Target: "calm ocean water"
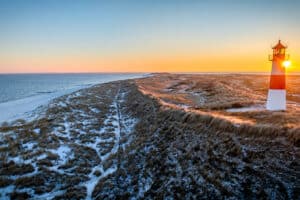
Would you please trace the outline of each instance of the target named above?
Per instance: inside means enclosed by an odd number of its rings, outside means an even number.
[[[45,94],[58,93],[62,94],[67,92],[96,84],[101,83],[117,80],[132,78],[141,77],[143,74],[0,74],[0,103],[12,101]]]

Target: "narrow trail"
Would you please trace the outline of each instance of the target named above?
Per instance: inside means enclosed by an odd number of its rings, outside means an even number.
[[[104,122],[104,125],[100,131],[100,133],[104,133],[110,128],[112,123],[114,136],[106,140],[114,140],[114,145],[112,149],[104,155],[101,156],[99,153],[100,149],[96,149],[100,159],[101,159],[101,163],[100,165],[95,167],[89,175],[90,179],[85,185],[87,189],[87,193],[86,200],[88,200],[92,199],[92,194],[97,184],[100,180],[113,173],[117,170],[117,166],[112,166],[108,169],[104,169],[103,164],[109,157],[118,152],[120,146],[121,128],[121,124],[120,103],[120,85],[115,95],[115,97],[112,103],[111,102],[109,113],[107,113],[106,118]],[[95,170],[100,170],[101,174],[98,178],[95,174]]]
[[[116,162],[113,162],[113,164],[107,168],[104,167],[109,158],[118,152],[121,147],[121,142],[122,137],[126,137],[127,134],[131,131],[130,127],[127,127],[125,123],[126,119],[123,119],[122,110],[121,112],[122,106],[122,102],[124,102],[126,91],[119,85],[116,93],[112,95],[115,96],[114,97],[109,110],[104,121],[104,124],[100,131],[100,134],[113,133],[110,137],[106,139],[106,140],[114,143],[112,148],[107,152],[103,155],[100,155],[99,152],[101,147],[95,149],[97,152],[101,161],[100,165],[94,167],[92,171],[89,175],[90,180],[85,183],[87,190],[86,200],[93,199],[93,192],[98,182],[109,175],[117,171],[118,168],[120,168],[121,159],[119,153],[117,156]],[[102,174],[99,176],[95,175],[95,173],[98,169]],[[125,147],[123,145],[123,150]]]
[[[51,106],[44,119],[19,127],[2,129],[0,148],[0,199],[23,199],[63,199],[151,199],[156,196],[167,199],[220,199],[224,197],[230,199],[299,199],[299,182],[297,178],[299,174],[299,149],[291,145],[289,141],[281,137],[270,138],[253,135],[244,135],[236,134],[235,129],[225,131],[212,127],[220,121],[206,117],[199,112],[190,112],[189,108],[183,109],[179,106],[169,106],[172,102],[163,103],[164,98],[153,95],[135,85],[130,82],[117,82],[110,84],[93,87],[61,98]]]
[[[131,141],[133,135],[131,134],[137,121],[126,109],[129,90],[127,86],[120,83],[116,83],[112,85],[101,85],[80,91],[75,92],[69,95],[61,97],[50,104],[48,109],[45,114],[45,118],[28,125],[24,128],[12,127],[13,132],[8,129],[1,134],[0,151],[0,183],[4,186],[0,186],[0,199],[10,199],[11,196],[18,197],[26,197],[34,199],[67,199],[71,197],[75,199],[95,199],[95,189],[99,190],[96,185],[101,184],[101,180],[116,172],[120,165],[121,159],[118,154],[120,147],[124,150]]]

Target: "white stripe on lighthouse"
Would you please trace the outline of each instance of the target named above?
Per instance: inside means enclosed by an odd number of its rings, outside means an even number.
[[[268,95],[267,104],[266,106],[268,110],[286,110],[286,90],[278,89],[269,89]]]

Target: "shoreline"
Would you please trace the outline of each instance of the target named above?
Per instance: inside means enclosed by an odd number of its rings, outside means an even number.
[[[24,98],[0,103],[0,110],[2,111],[0,117],[0,124],[12,123],[17,120],[23,120],[30,121],[35,119],[41,114],[43,110],[45,110],[48,104],[55,99],[61,97],[61,96],[70,94],[74,92],[100,84],[121,80],[127,79],[131,79],[145,77],[145,74],[135,74],[133,78],[127,77],[123,77],[122,78],[122,74],[114,74],[117,75],[121,75],[119,78],[114,77],[109,80],[101,80],[97,83],[74,86],[71,88],[45,94],[39,94]],[[134,75],[129,73],[125,75]],[[90,73],[93,75],[95,73]],[[112,75],[108,73],[107,75]],[[44,75],[49,75],[48,73]]]
[[[141,199],[158,197],[165,198],[170,197],[184,199],[192,197],[197,198],[220,199],[225,196],[229,198],[271,198],[275,195],[279,198],[296,200],[299,195],[297,174],[299,167],[299,132],[295,132],[294,139],[289,136],[286,131],[278,133],[278,129],[271,127],[258,127],[253,129],[249,126],[234,127],[229,121],[221,120],[217,117],[208,116],[209,111],[224,115],[223,109],[227,109],[228,103],[217,109],[216,104],[203,104],[211,108],[194,105],[199,99],[194,100],[194,90],[206,86],[204,78],[166,74],[136,79],[111,82],[97,85],[57,98],[50,104],[43,117],[30,122],[21,122],[15,126],[0,127],[0,188],[1,198],[30,198],[81,199],[130,198]],[[243,119],[251,117],[254,119],[253,112],[228,114]],[[225,95],[218,103],[230,102]],[[178,105],[188,105],[190,110],[186,110]],[[210,98],[211,94],[207,94],[201,98]],[[169,104],[161,104],[162,100]],[[276,113],[277,117],[283,113]],[[265,112],[258,111],[260,115]]]

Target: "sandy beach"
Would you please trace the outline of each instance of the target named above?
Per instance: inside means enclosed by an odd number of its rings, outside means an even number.
[[[287,111],[270,112],[264,109],[269,80],[267,75],[216,74],[206,75],[153,74],[153,76],[137,79],[117,81],[93,86],[57,98],[50,103],[42,116],[33,121],[18,120],[3,124],[0,128],[0,199],[154,199],[241,199],[245,198],[256,199],[300,199],[300,193],[300,101],[299,76],[294,75],[287,78]]]

